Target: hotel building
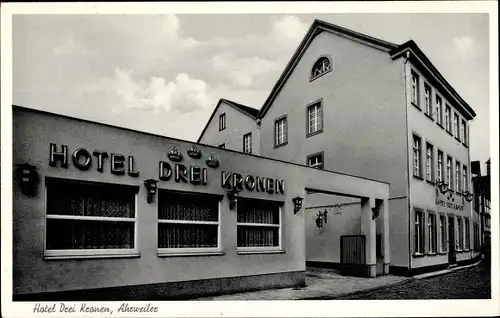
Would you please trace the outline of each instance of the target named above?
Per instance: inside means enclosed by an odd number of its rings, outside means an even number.
[[[384,235],[383,227],[386,223],[390,229],[389,237],[377,241],[377,264],[382,261],[385,267],[390,265],[391,273],[413,274],[440,269],[459,263],[471,262],[479,256],[473,231],[479,223],[478,213],[473,213],[471,201],[472,193],[470,167],[469,126],[476,114],[441,74],[413,40],[400,44],[391,43],[319,20],[315,20],[259,110],[226,100],[219,102],[198,141],[203,143],[243,152],[257,153],[262,156],[387,182],[390,186],[388,219],[376,218],[376,234]],[[306,213],[315,213],[327,208],[329,219],[325,232],[308,226],[315,215],[306,216],[306,260],[314,265],[337,266],[342,262],[341,236],[361,234],[355,206],[361,201],[342,198],[333,193],[328,197],[309,191],[306,197]]]

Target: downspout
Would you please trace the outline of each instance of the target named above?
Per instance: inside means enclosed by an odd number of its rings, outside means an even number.
[[[406,144],[407,170],[408,177],[407,178],[408,188],[407,186],[408,191],[407,195],[408,201],[408,258],[408,275],[411,271],[411,259],[412,255],[411,250],[411,206],[410,199],[411,201],[410,185],[409,154],[409,148],[408,143],[409,143],[408,120],[408,97],[407,91],[408,87],[407,82],[407,64],[410,57],[410,51],[407,51],[405,55],[404,64],[404,69],[405,101],[405,109],[406,117],[405,115],[406,122],[405,126],[406,130],[406,138],[407,136]]]

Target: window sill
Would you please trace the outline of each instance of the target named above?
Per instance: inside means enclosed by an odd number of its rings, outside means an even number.
[[[438,253],[440,255],[445,255],[449,253],[447,251],[443,251]]]
[[[288,143],[289,142],[286,142],[278,145],[274,145],[274,149],[286,146]]]
[[[447,130],[446,131],[450,136],[454,137],[451,131]]]
[[[425,116],[432,121],[434,121],[434,117],[433,119],[429,114],[425,113]]]
[[[423,110],[419,107],[421,106],[419,106],[414,102],[413,101],[410,103],[420,111],[421,111]]]
[[[273,250],[268,249],[264,249],[260,250],[256,249],[238,249],[237,252],[238,255],[260,254],[284,254],[285,252],[285,250],[281,249],[271,249]]]
[[[105,253],[100,250],[97,252],[85,251],[85,253],[80,253],[72,251],[57,251],[51,250],[53,251],[46,251],[44,255],[44,260],[48,260],[81,259],[91,259],[114,258],[137,258],[142,255],[137,251],[112,252]]]
[[[462,142],[460,138],[459,137],[455,137],[455,141],[456,140],[461,143]]]
[[[318,131],[306,134],[306,138],[307,138],[323,133],[323,132],[322,128],[321,130],[318,130]]]
[[[412,176],[415,178],[423,181],[424,179],[422,177],[415,175]]]
[[[319,78],[332,71],[332,66],[330,69],[314,77],[312,77],[310,78],[310,82],[311,82]]]
[[[436,183],[434,181],[430,180],[426,180],[427,183],[431,185],[435,186]]]
[[[462,142],[463,146],[467,148],[468,148],[468,144],[464,142]]]
[[[435,252],[430,252],[426,253],[426,256],[435,256],[439,255]]]
[[[208,251],[187,252],[178,252],[162,251],[158,251],[157,256],[160,257],[190,257],[211,256],[220,256],[225,255],[225,253],[221,251],[212,251],[214,252]]]
[[[444,130],[445,128],[442,124],[438,122],[437,125]]]
[[[420,258],[425,257],[425,254],[421,253],[414,253],[413,256],[415,258]]]

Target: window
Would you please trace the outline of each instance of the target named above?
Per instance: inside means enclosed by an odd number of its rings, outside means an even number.
[[[307,107],[307,136],[322,132],[323,128],[323,121],[322,106],[321,102],[318,102],[314,104]]]
[[[445,113],[445,127],[447,131],[451,133],[451,107],[447,105],[446,104]]]
[[[461,184],[460,179],[461,181],[461,177],[460,166],[461,168],[460,162],[456,161],[455,166],[455,185],[457,193],[460,193],[461,191]]]
[[[439,150],[438,149],[437,170],[437,181],[439,182],[444,180],[443,175],[444,167],[443,156],[443,152]]]
[[[225,149],[225,143],[221,143],[223,144],[218,145],[218,148]]]
[[[158,254],[200,253],[213,252],[220,252],[220,196],[201,194],[196,194],[176,192],[172,192],[164,190],[159,190],[158,199]]]
[[[466,129],[467,125],[466,120],[462,119],[461,126],[461,130],[460,135],[461,133],[462,139],[464,144],[467,145],[467,127]]]
[[[465,221],[465,249],[468,250],[470,249],[470,223],[469,219],[466,218]]]
[[[74,181],[73,180],[47,179],[47,196],[46,235],[46,257],[63,257],[136,254],[136,194],[139,187]]]
[[[457,222],[458,224],[458,250],[463,250],[464,244],[464,235],[463,222],[462,218],[458,218]]]
[[[419,78],[417,74],[413,72],[412,71],[411,78],[411,102],[417,106],[419,106]]]
[[[319,169],[323,169],[323,161],[324,163],[323,157],[323,153],[319,153],[317,154],[309,155],[307,158],[307,165],[311,167]]]
[[[480,248],[479,243],[479,225],[476,223],[473,224],[474,240],[474,251],[479,251]]]
[[[415,210],[415,220],[414,247],[414,252],[417,254],[423,254],[424,252],[424,226],[425,222],[424,221],[423,212],[418,210]]]
[[[421,155],[421,140],[418,136],[414,135],[413,136],[413,175],[417,177],[421,177],[421,165],[420,161]]]
[[[311,74],[311,81],[327,73],[332,70],[331,60],[327,57],[320,57],[315,63],[312,69]]]
[[[454,138],[460,139],[459,130],[459,117],[455,112],[453,122],[453,135],[456,137]]]
[[[264,200],[243,198],[238,198],[237,213],[237,247],[239,252],[252,251],[266,251],[270,250],[277,251],[281,250],[281,207],[282,203]]]
[[[433,147],[431,144],[427,143],[426,144],[426,180],[432,182],[433,180]]]
[[[428,230],[429,236],[429,245],[428,252],[431,253],[436,253],[437,251],[437,232],[436,215],[434,214],[429,213],[428,216],[428,222],[429,232]]]
[[[243,136],[243,149],[244,153],[252,153],[252,133],[248,133]]]
[[[424,86],[424,93],[425,101],[424,99],[425,105],[425,114],[429,116],[429,118],[432,114],[432,96],[430,85],[429,87],[426,83]]]
[[[442,215],[440,215],[440,230],[441,248],[441,252],[446,252],[447,250],[447,235],[446,220],[446,216]]]
[[[436,120],[439,125],[442,125],[442,113],[441,115],[442,109],[442,101],[440,97],[436,95]]]
[[[219,131],[221,131],[225,129],[226,127],[226,117],[225,113],[219,116]]]
[[[462,170],[462,174],[463,180],[462,179],[463,192],[468,191],[469,187],[468,188],[467,171],[467,166],[464,165]]]
[[[279,146],[284,145],[287,143],[287,133],[288,135],[287,128],[287,120],[286,116],[285,116],[275,120],[275,146]]]
[[[453,189],[453,185],[452,170],[452,159],[449,155],[447,158],[446,176],[447,180],[446,180],[448,183],[448,187],[449,189]]]

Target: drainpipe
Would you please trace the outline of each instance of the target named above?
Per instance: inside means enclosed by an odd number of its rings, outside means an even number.
[[[412,255],[411,250],[411,204],[410,182],[409,157],[409,150],[408,145],[409,141],[408,124],[408,97],[407,91],[408,87],[407,82],[407,64],[410,57],[410,51],[407,51],[405,55],[404,64],[404,74],[405,82],[404,80],[405,90],[405,100],[406,126],[405,124],[406,130],[406,135],[407,139],[406,146],[407,168],[408,178],[407,177],[408,192],[407,196],[408,200],[408,275],[411,271],[411,260]]]

